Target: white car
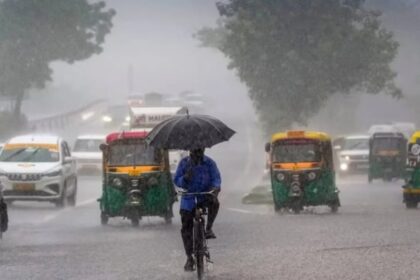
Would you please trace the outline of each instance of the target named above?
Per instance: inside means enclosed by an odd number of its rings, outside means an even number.
[[[67,205],[73,206],[76,204],[77,186],[76,163],[71,156],[69,147],[66,141],[55,136],[28,135],[13,138],[6,143],[0,155],[0,179],[4,187],[4,199],[8,201],[24,200],[29,201],[47,201],[55,203],[57,207],[63,207]]]
[[[352,136],[343,137],[340,141],[340,147],[334,147],[339,149],[338,153],[339,167],[339,173],[343,175],[353,173],[367,172],[369,167],[369,135],[354,135]]]
[[[102,153],[100,150],[100,145],[105,142],[105,135],[84,135],[78,137],[75,142],[73,150],[73,156],[77,162],[77,171],[81,173],[87,174],[92,173],[99,173],[102,169]]]

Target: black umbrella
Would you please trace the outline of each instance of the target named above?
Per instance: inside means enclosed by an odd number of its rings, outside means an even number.
[[[205,115],[188,115],[174,116],[160,123],[154,127],[147,137],[146,141],[152,146],[157,148],[186,150],[190,150],[198,148],[209,148],[221,142],[228,141],[235,132],[219,120],[213,117]]]

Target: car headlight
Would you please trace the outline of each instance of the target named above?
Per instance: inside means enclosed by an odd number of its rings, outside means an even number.
[[[314,180],[316,177],[316,173],[314,172],[309,172],[308,175],[308,179],[310,180]]]
[[[121,187],[123,184],[122,180],[119,178],[114,178],[112,181],[112,185],[116,187]]]
[[[107,123],[112,122],[112,117],[106,115],[102,117],[102,121]]]
[[[343,171],[347,171],[348,169],[348,164],[344,163],[340,164],[340,169]]]
[[[284,181],[285,177],[286,176],[282,173],[277,173],[276,177],[278,181]]]
[[[45,176],[52,177],[54,177],[62,175],[62,170],[61,169],[51,172],[45,174]]]
[[[154,177],[150,177],[148,181],[148,185],[150,186],[154,186],[158,184],[158,179]]]
[[[350,156],[346,155],[347,156],[341,156],[342,159],[346,161],[349,161],[350,160]]]

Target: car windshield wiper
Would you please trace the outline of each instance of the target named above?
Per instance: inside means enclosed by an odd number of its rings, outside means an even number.
[[[26,157],[24,161],[27,161],[33,156],[40,150],[42,149],[40,148],[35,148],[35,150]]]
[[[22,148],[18,150],[6,157],[6,158],[0,160],[3,161],[8,161],[14,157],[18,155],[27,149],[28,148]]]

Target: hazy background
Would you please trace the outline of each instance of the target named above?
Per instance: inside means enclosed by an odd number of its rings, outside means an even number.
[[[113,28],[105,43],[103,53],[87,60],[70,65],[63,63],[55,63],[53,81],[47,89],[37,94],[37,98],[26,102],[24,108],[30,118],[63,112],[71,108],[75,108],[97,98],[105,98],[115,102],[122,103],[130,91],[141,94],[152,91],[168,94],[176,94],[184,90],[192,90],[203,95],[209,100],[210,112],[226,117],[237,117],[255,119],[252,107],[246,93],[246,89],[236,77],[234,72],[227,70],[227,59],[216,50],[199,47],[199,42],[193,38],[193,34],[203,26],[214,26],[218,16],[214,1],[188,0],[161,0],[157,1],[145,0],[107,0],[107,6],[117,11]],[[398,57],[393,64],[398,73],[397,84],[402,88],[406,98],[398,101],[382,95],[370,96],[338,97],[331,100],[326,108],[307,125],[311,127],[337,133],[365,131],[371,124],[395,121],[410,121],[417,122],[419,78],[418,35],[416,37],[415,11],[408,17],[385,3],[390,1],[370,1],[371,5],[384,7],[383,19],[386,27],[394,31],[401,44]],[[48,104],[54,104],[52,109]]]

